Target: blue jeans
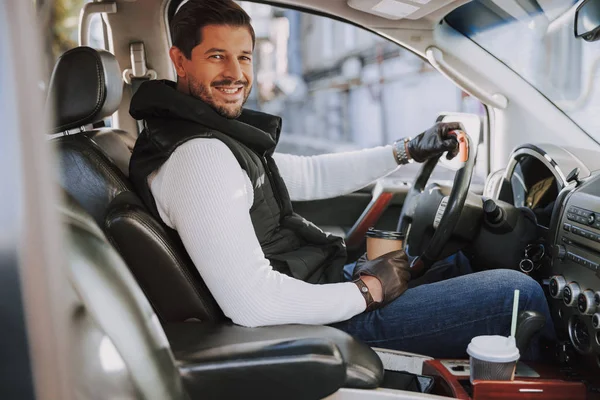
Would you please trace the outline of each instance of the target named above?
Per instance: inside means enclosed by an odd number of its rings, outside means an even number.
[[[510,270],[494,270],[472,273],[468,260],[462,253],[458,253],[435,264],[429,272],[420,279],[420,285],[410,288],[402,295],[383,308],[371,312],[359,314],[348,320],[333,325],[372,346],[412,352],[439,358],[465,358],[467,345],[474,336],[494,334],[508,336],[510,332],[514,289],[520,289],[519,311],[527,310],[538,311],[546,317],[546,324],[541,334],[552,340],[554,336],[553,326],[547,302],[541,286],[534,280],[521,272]],[[532,360],[539,358],[539,334],[532,342],[527,353],[521,355],[521,359]],[[344,269],[346,279],[350,280],[354,264],[349,264]]]

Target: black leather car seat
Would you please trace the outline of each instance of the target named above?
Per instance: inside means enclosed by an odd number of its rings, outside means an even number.
[[[263,337],[277,336],[290,339],[324,337],[336,344],[344,359],[346,370],[346,387],[376,388],[383,380],[383,367],[380,359],[370,348],[341,331],[327,327],[288,326],[251,329],[234,326],[226,319],[202,280],[179,239],[178,235],[152,216],[142,204],[124,173],[117,165],[125,163],[129,156],[125,150],[129,148],[126,133],[114,129],[72,130],[84,123],[95,123],[117,110],[122,86],[122,77],[114,56],[107,52],[81,47],[65,53],[58,61],[52,76],[50,91],[55,100],[58,123],[53,132],[57,137],[53,139],[58,144],[61,163],[61,186],[93,217],[125,261],[156,312],[165,325],[192,320],[204,322],[183,324],[185,328],[167,329],[168,337],[177,354],[191,347],[206,352],[209,361],[214,353],[206,348],[227,331],[232,341],[244,340],[251,346],[257,345]],[[229,344],[216,352],[228,353]],[[111,140],[97,140],[100,136],[111,137]],[[58,133],[70,130],[68,135]],[[236,356],[245,357],[243,351]]]
[[[224,320],[224,316],[201,279],[177,235],[147,213],[127,177],[128,165],[135,138],[126,132],[110,128],[93,129],[92,125],[113,114],[121,102],[123,84],[121,70],[116,59],[111,53],[86,47],[78,47],[64,53],[56,63],[50,82],[49,105],[54,104],[55,126],[52,131],[52,141],[57,145],[60,164],[60,184],[94,219],[124,258],[162,321],[180,322],[192,319],[206,321]]]
[[[71,350],[78,394],[84,397],[96,397],[101,389],[103,398],[138,398],[162,400],[259,398],[264,399],[320,399],[338,390],[346,379],[346,367],[337,344],[327,336],[328,331],[335,332],[333,328],[317,327],[309,332],[305,326],[304,335],[280,334],[271,329],[264,335],[251,336],[235,327],[215,326],[208,324],[180,324],[169,328],[172,332],[168,339],[177,344],[175,360],[165,334],[149,304],[125,265],[94,222],[70,196],[66,196],[61,215],[67,236],[66,254],[75,312],[70,314],[73,340]],[[107,350],[110,354],[109,367],[105,367]],[[174,333],[183,340],[172,340]]]
[[[48,100],[48,112],[53,113],[55,122],[51,134],[58,148],[62,185],[86,210],[96,221],[99,225],[103,225],[106,209],[111,200],[121,192],[131,190],[131,186],[127,179],[129,161],[135,141],[135,137],[122,130],[107,128],[95,129],[93,125],[114,113],[120,104],[122,95],[122,81],[114,78],[120,75],[120,68],[114,56],[107,52],[86,47],[78,47],[64,53],[57,61],[50,81]]]

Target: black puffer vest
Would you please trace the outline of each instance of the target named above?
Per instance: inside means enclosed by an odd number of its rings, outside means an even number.
[[[130,113],[135,119],[144,120],[144,128],[135,145],[130,163],[130,177],[138,193],[155,216],[160,219],[153,196],[147,183],[148,176],[162,165],[178,146],[193,138],[213,138],[226,144],[249,177],[254,189],[254,200],[250,213],[254,229],[263,251],[273,267],[278,271],[310,283],[330,283],[342,281],[342,269],[346,259],[346,249],[342,239],[325,233],[316,226],[293,212],[288,192],[272,157],[281,129],[281,118],[246,109],[237,120],[222,117],[204,102],[176,90],[174,81],[150,81],[141,85],[131,102]]]

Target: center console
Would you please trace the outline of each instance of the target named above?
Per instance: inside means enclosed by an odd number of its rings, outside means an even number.
[[[565,380],[558,368],[549,368],[544,366],[519,362],[515,375],[515,379],[511,381],[490,381],[476,380],[471,384],[469,377],[470,373],[468,360],[425,360],[423,367],[423,374],[435,377],[435,384],[433,393],[458,399],[469,400],[544,399],[558,399],[583,400],[589,398],[585,384],[578,380]]]
[[[552,275],[549,282],[550,304],[559,335],[563,334],[573,347],[577,364],[585,364],[586,368],[599,372],[600,368],[600,179],[593,177],[567,196],[558,223],[553,247],[551,267]]]

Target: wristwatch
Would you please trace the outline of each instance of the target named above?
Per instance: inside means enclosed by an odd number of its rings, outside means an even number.
[[[407,145],[411,138],[407,137],[402,139],[395,141],[393,145],[393,151],[396,162],[400,165],[404,165],[410,163],[412,159],[409,154],[407,149]]]
[[[370,292],[368,287],[365,283],[361,278],[358,278],[352,282],[357,285],[366,303],[366,311],[370,311],[370,308],[375,305],[379,302],[375,302]]]

